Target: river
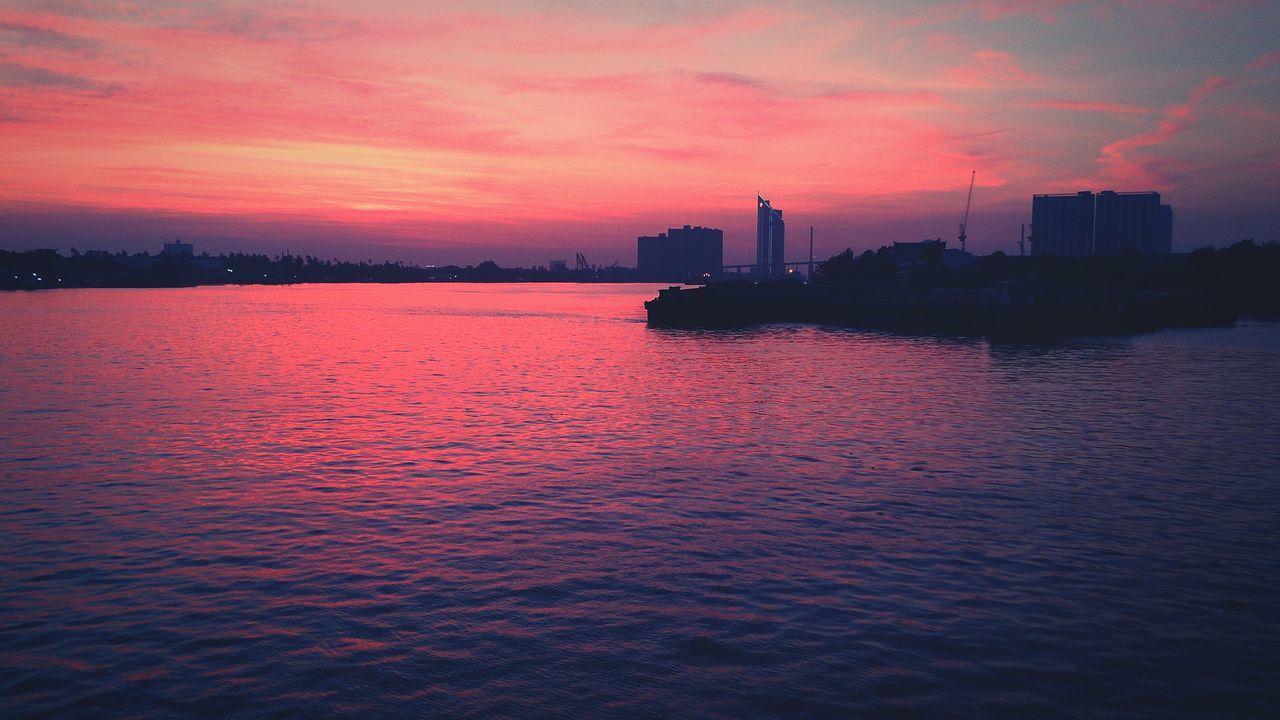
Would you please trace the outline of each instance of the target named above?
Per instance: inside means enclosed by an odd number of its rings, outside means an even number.
[[[792,325],[717,332],[647,328],[641,301],[657,294],[653,286],[420,284],[51,291],[0,295],[0,716],[21,717],[637,717],[656,718],[833,717],[1265,717],[1280,708],[1280,610],[1280,323],[1246,320],[1235,327],[1015,345]]]

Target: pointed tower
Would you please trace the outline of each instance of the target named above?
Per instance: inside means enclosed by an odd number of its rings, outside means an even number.
[[[768,201],[758,194],[757,199],[757,226],[756,271],[761,274],[774,275],[785,275],[785,229],[781,211],[775,210]]]

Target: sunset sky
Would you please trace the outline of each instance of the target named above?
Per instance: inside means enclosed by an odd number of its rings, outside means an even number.
[[[969,249],[1013,251],[1033,193],[1107,189],[1160,191],[1175,210],[1175,251],[1280,235],[1280,2],[1211,0],[1092,2],[1007,0],[868,2],[489,1],[96,2],[0,0],[0,248],[158,249],[162,240],[181,237],[212,253],[239,249],[423,262],[537,264],[583,252],[593,263],[635,265],[635,237],[686,223],[725,228],[727,262],[748,262],[754,254],[754,195],[758,190],[786,214],[793,260],[808,257],[800,237],[815,225],[818,254],[956,234],[971,170],[976,170]]]

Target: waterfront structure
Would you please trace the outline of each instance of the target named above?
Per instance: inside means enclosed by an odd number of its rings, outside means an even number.
[[[658,280],[669,281],[679,281],[708,279],[720,275],[723,265],[723,231],[719,229],[685,225],[681,228],[669,228],[667,232],[654,236],[641,236],[637,238],[637,267],[641,275]]]
[[[935,240],[925,240],[918,242],[893,242],[891,256],[898,269],[899,274],[903,275],[914,269],[928,266],[930,262],[941,263],[946,249],[946,242],[940,239]]]
[[[1032,206],[1032,256],[1051,255],[1071,257],[1082,257],[1092,254],[1094,229],[1094,194],[1089,191],[1082,191],[1074,194],[1034,195]]]
[[[891,257],[897,267],[899,276],[905,276],[914,271],[940,266],[949,270],[960,270],[971,266],[974,261],[973,255],[963,250],[946,248],[947,241],[940,238],[932,240],[925,240],[917,242],[905,242],[893,241]]]
[[[773,208],[770,202],[757,194],[757,227],[756,270],[759,274],[780,276],[785,274],[785,227],[782,217],[782,212]]]
[[[194,257],[193,246],[191,243],[185,243],[179,240],[172,242],[164,242],[161,254],[168,257],[190,258]]]
[[[1097,193],[1083,191],[1073,194],[1042,194],[1033,196],[1032,213],[1032,256],[1086,257],[1092,255],[1118,255],[1133,252],[1145,254],[1170,254],[1172,250],[1172,208],[1162,203],[1158,192],[1117,192],[1108,190]]]
[[[138,268],[152,268],[159,259],[172,258],[194,266],[199,269],[201,278],[204,282],[222,282],[226,280],[223,273],[227,271],[222,257],[210,257],[207,252],[195,257],[193,244],[176,240],[163,243],[163,248],[158,258],[142,257],[137,259],[133,264]]]
[[[1095,203],[1095,220],[1094,255],[1117,255],[1134,250],[1143,254],[1167,254],[1171,252],[1170,243],[1165,243],[1162,237],[1160,194],[1152,192],[1118,193],[1113,191],[1103,191],[1097,195]]]

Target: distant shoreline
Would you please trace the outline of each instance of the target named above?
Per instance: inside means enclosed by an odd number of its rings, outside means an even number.
[[[676,281],[595,279],[588,280],[562,279],[481,280],[471,279],[413,280],[308,280],[289,281],[262,281],[207,283],[176,285],[155,284],[151,285],[79,285],[57,284],[47,286],[19,287],[0,286],[0,292],[40,292],[58,290],[108,289],[113,290],[181,289],[229,287],[275,287],[313,285],[532,285],[572,284],[577,285],[604,285],[611,284],[649,286],[674,286],[683,284]]]
[[[377,263],[324,260],[311,256],[232,253],[215,256],[191,254],[189,244],[167,243],[162,254],[92,251],[64,256],[54,250],[0,251],[0,290],[33,290],[67,288],[161,288],[235,285],[282,285],[312,283],[366,283],[389,284],[450,282],[503,283],[573,282],[578,283],[669,283],[668,279],[643,276],[638,270],[614,265],[605,267],[582,264],[577,268],[502,267],[489,260],[473,266],[419,266],[396,262]],[[181,247],[186,251],[170,253],[170,247]]]

